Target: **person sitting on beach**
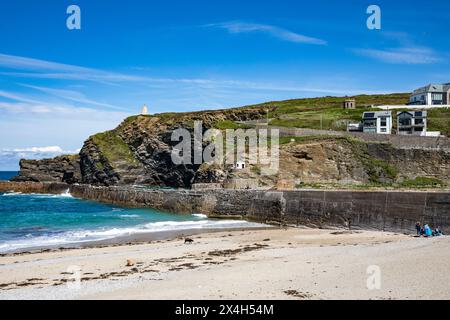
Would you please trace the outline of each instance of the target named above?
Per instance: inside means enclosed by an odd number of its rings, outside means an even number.
[[[421,226],[420,222],[417,222],[415,226],[417,234],[417,236],[421,236]]]
[[[425,231],[424,227],[421,227],[420,232],[420,236],[425,236]]]
[[[433,233],[433,236],[442,236],[444,235],[442,231],[437,227],[436,227]]]
[[[428,224],[425,224],[424,228],[425,236],[425,237],[429,237],[432,236],[432,231]]]

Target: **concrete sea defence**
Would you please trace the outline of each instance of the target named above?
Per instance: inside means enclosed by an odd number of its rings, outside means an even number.
[[[416,222],[427,223],[432,227],[439,227],[446,233],[450,232],[450,192],[384,191],[305,190],[283,191],[241,190],[222,189],[206,190],[157,190],[138,187],[99,187],[87,185],[76,185],[36,183],[8,183],[0,183],[0,192],[10,191],[23,192],[61,193],[69,189],[72,195],[79,198],[132,207],[147,207],[182,214],[201,213],[213,218],[240,218],[253,221],[285,225],[300,225],[323,228],[328,227],[341,227],[403,232],[412,232]]]

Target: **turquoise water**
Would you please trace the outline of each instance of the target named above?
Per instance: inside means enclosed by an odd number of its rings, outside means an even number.
[[[164,231],[217,228],[229,228],[251,226],[252,224],[241,221],[223,220],[211,220],[202,215],[181,215],[165,213],[150,209],[130,209],[77,199],[66,193],[59,195],[55,195],[8,193],[4,194],[0,193],[0,252],[20,251],[29,248],[56,246],[111,239],[129,235]]]
[[[0,181],[5,180],[9,180],[15,176],[19,175],[17,171],[0,171]]]

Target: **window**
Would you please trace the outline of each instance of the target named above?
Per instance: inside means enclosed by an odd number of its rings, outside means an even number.
[[[376,127],[376,120],[365,120],[364,123],[364,127]]]
[[[408,127],[411,125],[411,119],[412,115],[408,112],[403,112],[398,115],[398,122],[399,126],[403,126]]]
[[[433,94],[432,95],[432,103],[433,105],[437,105],[442,104],[443,100],[443,96],[442,93],[435,93]]]
[[[387,132],[387,129],[386,128],[382,128],[381,127],[380,132],[385,133]]]
[[[432,94],[432,100],[442,100],[443,95],[440,93],[436,93]]]
[[[381,127],[386,127],[387,125],[387,118],[385,117],[381,117],[380,120],[381,122],[380,123]]]
[[[399,131],[401,132],[405,132],[409,133],[412,131],[408,128],[400,128]]]
[[[411,126],[411,118],[404,116],[400,116],[399,119],[399,124],[402,126]]]
[[[424,124],[424,120],[422,119],[415,119],[415,125],[423,125]]]

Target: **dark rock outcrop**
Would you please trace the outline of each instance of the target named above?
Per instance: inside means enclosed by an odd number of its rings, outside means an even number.
[[[172,148],[180,142],[172,142],[172,133],[175,129],[182,128],[186,129],[193,133],[193,128],[194,121],[202,121],[204,132],[219,122],[224,121],[242,121],[260,118],[267,111],[249,108],[247,109],[235,109],[192,113],[164,114],[153,116],[138,116],[127,119],[115,130],[93,136],[86,141],[80,153],[82,179],[83,183],[108,186],[115,185],[141,184],[155,186],[188,188],[195,182],[213,182],[225,177],[226,173],[221,169],[199,171],[200,165],[192,164],[177,165],[172,162]],[[193,134],[191,144],[193,144]]]
[[[36,160],[20,160],[20,171],[18,176],[13,178],[12,181],[21,182],[62,182],[71,184],[76,183],[80,183],[81,181],[80,159],[78,155],[71,155],[67,156],[60,156],[52,159]]]

